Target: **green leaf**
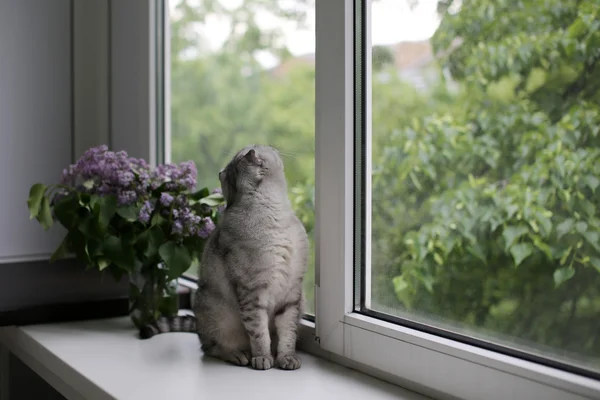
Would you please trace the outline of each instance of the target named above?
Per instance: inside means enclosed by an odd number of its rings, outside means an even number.
[[[567,33],[569,37],[574,39],[579,37],[582,35],[587,31],[587,27],[583,20],[579,17],[568,27],[567,32]]]
[[[117,208],[117,201],[116,197],[111,195],[112,196],[105,196],[101,197],[97,204],[99,205],[99,209],[98,220],[99,226],[103,231],[106,230],[111,220],[114,216],[116,212]]]
[[[392,279],[393,286],[396,293],[397,294],[408,288],[408,285],[405,280],[403,276],[397,276]]]
[[[579,204],[582,210],[586,213],[588,217],[593,217],[596,213],[596,209],[594,205],[589,200],[585,199],[579,199]]]
[[[145,232],[145,237],[144,242],[142,245],[142,251],[145,257],[149,259],[157,255],[159,247],[164,243],[165,237],[164,233],[160,227],[156,226],[151,228]]]
[[[571,231],[574,225],[574,220],[570,218],[568,218],[556,226],[557,240],[560,240],[563,236]]]
[[[124,270],[131,271],[134,265],[135,259],[135,254],[131,246],[124,243],[120,238],[110,235],[109,234],[104,241],[102,246],[104,255],[108,258],[116,265]]]
[[[53,225],[53,221],[52,212],[50,207],[50,203],[47,197],[42,197],[41,205],[40,209],[36,218],[45,230],[47,230]]]
[[[190,195],[190,198],[197,201],[210,195],[210,193],[209,189],[205,187],[195,192]]]
[[[592,231],[587,231],[583,233],[582,234],[586,240],[596,251],[600,252],[600,242],[599,244],[600,239],[600,235],[598,232]]]
[[[109,259],[102,257],[97,260],[98,267],[100,271],[101,271],[108,267],[111,263]]]
[[[28,207],[30,214],[30,220],[37,217],[40,209],[46,188],[46,186],[40,183],[36,183],[30,188],[29,197],[27,201]]]
[[[151,220],[151,227],[153,227],[161,225],[165,220],[159,213],[154,213]]]
[[[587,186],[591,189],[594,194],[596,190],[596,189],[600,184],[600,178],[599,180],[596,176],[590,175],[586,175],[583,179],[583,180]]]
[[[521,243],[515,245],[511,247],[510,252],[514,259],[515,263],[515,267],[517,267],[528,257],[532,254],[534,247],[529,243]]]
[[[524,226],[511,226],[504,229],[503,233],[502,233],[506,243],[505,249],[509,249],[514,245],[515,241],[528,232],[528,228]]]
[[[575,223],[575,227],[577,231],[577,232],[582,233],[586,232],[588,227],[588,225],[586,222],[582,221]]]
[[[78,221],[79,217],[78,212],[81,207],[76,193],[71,193],[54,204],[54,213],[58,221],[66,228],[70,230],[78,225]]]
[[[482,248],[479,243],[475,243],[467,246],[467,251],[474,256],[480,260],[484,263],[487,263],[487,259],[485,254]]]
[[[68,252],[68,234],[62,241],[61,243],[51,256],[49,261],[52,263],[59,259],[63,258]]]
[[[78,222],[77,229],[82,233],[88,238],[101,239],[103,236],[102,232],[100,231],[94,214],[88,212],[84,217],[80,217]]]
[[[395,294],[398,299],[402,302],[405,307],[409,309],[411,308],[412,300],[410,294],[409,285],[405,280],[404,276],[400,275],[401,276],[395,276],[392,280],[393,285]]]
[[[539,224],[541,228],[541,233],[544,237],[548,237],[550,234],[552,230],[552,224],[551,219],[542,213],[540,212],[536,212],[535,214],[537,221]]]
[[[562,250],[556,250],[556,253],[555,258],[559,258],[559,262],[561,266],[565,265],[566,262],[573,249],[572,246],[566,249]]]
[[[174,279],[179,277],[190,267],[192,260],[187,248],[172,241],[168,241],[159,247],[159,252],[160,256],[167,266],[168,268],[168,275],[169,279]]]
[[[536,236],[533,237],[533,240],[534,246],[548,257],[548,259],[552,260],[553,258],[552,252],[552,248],[545,243],[540,237],[536,235]]]
[[[137,221],[138,217],[139,211],[138,207],[134,205],[129,205],[131,206],[126,206],[117,208],[116,213],[121,217],[126,220],[126,221],[131,222]]]
[[[566,267],[564,268],[560,268],[555,270],[553,276],[555,284],[555,287],[558,287],[565,282],[573,277],[575,273],[575,269],[570,267]]]
[[[200,204],[205,204],[211,207],[215,207],[220,205],[224,203],[224,198],[221,194],[217,193],[215,193],[210,195],[199,200]]]
[[[600,258],[595,257],[591,257],[590,259],[590,263],[599,273],[600,271]]]
[[[76,255],[78,260],[87,265],[91,264],[91,260],[87,248],[87,239],[78,229],[73,229],[68,232],[67,237],[69,245],[69,249]]]

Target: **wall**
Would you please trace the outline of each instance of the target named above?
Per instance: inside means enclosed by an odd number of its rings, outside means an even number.
[[[63,168],[71,162],[74,141],[71,120],[71,93],[70,0],[9,0],[0,2],[0,188],[1,193],[0,220],[0,263],[47,258],[59,243],[64,232],[56,228],[49,233],[42,230],[36,221],[29,221],[26,204],[29,188],[34,182],[52,183],[57,181]]]
[[[29,221],[26,201],[30,186],[37,181],[48,184],[58,182],[62,170],[76,159],[88,148],[102,143],[153,162],[157,159],[156,142],[156,80],[154,62],[156,47],[153,31],[156,17],[153,0],[114,0],[0,0],[0,324],[15,324],[10,315],[24,315],[33,309],[48,314],[49,306],[64,303],[79,304],[83,302],[126,297],[128,288],[127,278],[116,284],[109,276],[102,279],[96,271],[84,271],[81,265],[72,259],[50,264],[46,261],[62,239],[65,232],[58,225],[45,233],[36,221]],[[60,398],[17,360],[11,357],[9,362],[0,362],[0,397],[7,397],[7,388],[12,391],[10,398]],[[52,308],[55,313],[64,306],[60,305]]]

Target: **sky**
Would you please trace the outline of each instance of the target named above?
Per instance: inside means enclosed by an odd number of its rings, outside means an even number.
[[[437,0],[421,0],[418,7],[411,10],[406,0],[378,0],[372,4],[372,45],[379,45],[393,44],[402,41],[412,41],[428,39],[432,36],[439,24],[439,19],[436,12]],[[315,45],[315,36],[314,29],[315,19],[314,8],[307,13],[307,30],[297,30],[293,24],[279,20],[267,13],[259,14],[257,17],[259,24],[267,28],[280,27],[283,31],[289,49],[293,55],[298,55],[314,53]],[[210,17],[199,29],[204,37],[208,39],[209,45],[212,49],[218,49],[227,35],[229,27],[227,21],[218,17]],[[275,65],[276,60],[266,55],[262,55],[260,61],[267,67]],[[241,0],[219,0],[227,7],[234,7],[240,4]],[[287,0],[287,2],[293,4],[293,0]],[[171,0],[171,7],[176,2]]]

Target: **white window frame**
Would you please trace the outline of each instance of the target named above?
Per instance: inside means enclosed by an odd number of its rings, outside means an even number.
[[[404,327],[354,313],[353,281],[354,271],[353,257],[354,161],[354,0],[321,0],[316,2],[316,230],[316,335],[321,348],[330,354],[332,358],[351,364],[356,368],[436,397],[495,400],[518,399],[568,400],[600,398],[600,382],[588,378]],[[367,95],[365,120],[367,131],[367,141],[370,142],[370,60],[366,60]],[[371,0],[365,0],[367,23],[366,54],[370,54],[370,18]],[[366,172],[369,177],[369,164]]]

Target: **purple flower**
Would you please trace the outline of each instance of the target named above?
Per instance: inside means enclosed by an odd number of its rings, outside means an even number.
[[[137,199],[137,193],[134,191],[130,190],[126,190],[119,193],[118,194],[118,204],[121,205],[128,205],[134,203]]]
[[[172,164],[166,164],[157,166],[153,172],[151,178],[151,185],[152,189],[156,189],[165,183],[165,191],[193,190],[196,185],[197,172],[195,164],[190,161],[186,162],[183,162],[178,165]]]
[[[104,144],[87,150],[77,162],[64,170],[62,174],[61,183],[79,191],[101,195],[114,195],[118,198],[121,205],[130,204],[136,201],[138,197],[147,197],[147,189],[150,183],[150,175],[151,169],[146,162],[140,159],[130,158],[125,151],[111,152]],[[87,181],[92,181],[90,186]]]
[[[215,225],[211,218],[210,217],[206,217],[202,219],[203,224],[202,226],[198,231],[197,235],[203,238],[207,238],[210,234],[215,229]]]
[[[153,207],[151,203],[149,201],[145,201],[140,211],[138,217],[141,223],[147,224],[150,220],[150,217],[153,211]]]
[[[180,222],[182,221],[176,221],[173,223],[172,230],[172,234],[179,234],[183,233],[183,224]]]
[[[215,187],[212,191],[212,194],[222,194],[222,189],[218,187],[216,189]]]
[[[163,206],[167,207],[170,206],[174,199],[173,196],[168,193],[162,192],[160,198],[160,202]]]
[[[133,173],[129,171],[118,171],[117,174],[117,182],[118,182],[120,186],[128,186],[134,179],[135,178]]]
[[[160,195],[158,199],[160,214],[171,224],[172,234],[184,237],[195,236],[207,237],[214,228],[214,222],[209,218],[203,218],[194,211],[188,203],[187,193],[196,188],[197,171],[195,164],[190,161],[174,164],[165,164],[151,167],[145,160],[131,157],[124,151],[111,152],[105,144],[88,149],[77,162],[62,171],[61,183],[69,188],[65,191],[57,192],[54,203],[70,191],[76,191],[93,195],[106,196],[111,195],[117,198],[119,206],[143,204],[137,216],[142,224],[149,224],[155,207],[153,205],[157,195],[156,190],[160,188]],[[212,193],[222,193],[218,187]]]

